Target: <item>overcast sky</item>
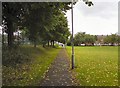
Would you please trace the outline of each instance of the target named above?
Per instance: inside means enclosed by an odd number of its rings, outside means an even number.
[[[77,2],[74,6],[74,19],[73,17],[74,21],[74,34],[76,34],[78,32],[84,32],[95,35],[105,35],[118,32],[118,1],[120,1],[120,0],[92,0],[94,4],[94,6],[88,7],[86,4],[81,1]],[[71,10],[70,10],[68,11],[67,11],[66,15],[68,20],[68,24],[71,32]]]
[[[78,32],[84,32],[95,35],[105,35],[118,32],[118,2],[119,0],[95,0],[93,1],[94,5],[95,6],[89,7],[81,1],[77,2],[73,9],[74,10],[73,14],[74,12],[74,18],[73,16],[74,22],[74,34],[76,34]],[[67,11],[66,15],[68,20],[68,24],[71,32],[71,10],[70,10],[68,11]]]

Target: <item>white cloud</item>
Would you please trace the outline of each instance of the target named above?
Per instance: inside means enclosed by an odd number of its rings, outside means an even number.
[[[95,2],[93,7],[89,7],[84,4],[85,3],[80,2],[78,3],[74,6],[74,34],[81,31],[82,32],[84,32],[92,34],[102,34],[100,35],[105,34],[105,35],[108,34],[114,33],[118,32],[118,6],[117,8],[118,3],[114,2]],[[71,11],[69,10],[66,15],[67,15],[68,19],[68,22],[70,26],[70,30],[71,28]]]

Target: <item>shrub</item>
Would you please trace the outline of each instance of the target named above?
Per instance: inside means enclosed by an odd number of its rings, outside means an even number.
[[[20,52],[22,51],[18,48],[13,48],[10,50],[9,51],[8,47],[3,46],[2,59],[2,64],[5,66],[16,66],[18,64],[22,64],[29,61],[29,55],[24,54],[26,53]]]

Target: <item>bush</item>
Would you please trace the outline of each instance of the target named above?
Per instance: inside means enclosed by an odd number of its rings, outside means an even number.
[[[19,48],[13,48],[10,50],[9,51],[8,47],[3,46],[2,59],[2,64],[5,66],[15,66],[19,64],[24,64],[22,63],[28,62],[29,58],[29,55],[27,55],[22,52],[21,52]]]

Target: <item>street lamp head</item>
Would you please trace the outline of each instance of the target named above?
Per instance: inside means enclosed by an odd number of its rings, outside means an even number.
[[[86,4],[89,6],[90,6],[94,5],[92,1],[90,0],[83,0],[85,3]]]
[[[88,3],[88,6],[90,6],[94,5],[90,0]]]

